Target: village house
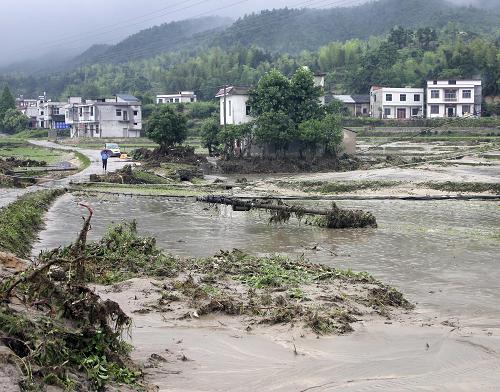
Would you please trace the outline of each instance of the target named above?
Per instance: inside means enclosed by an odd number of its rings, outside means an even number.
[[[432,80],[427,82],[427,118],[433,118],[481,116],[482,94],[482,82],[479,80]]]
[[[136,97],[125,94],[120,94],[113,98],[108,98],[93,100],[85,100],[79,97],[71,97],[65,107],[65,119],[71,130],[71,137],[121,138],[126,138],[139,137],[142,127],[142,108],[141,103]]]
[[[371,117],[375,118],[394,119],[399,119],[401,120],[415,118],[422,118],[424,115],[424,89],[407,87],[403,88],[397,88],[373,86],[370,91],[370,109]]]
[[[173,94],[160,94],[156,96],[156,104],[182,103],[190,103],[197,102],[197,98],[196,94],[192,91],[183,91]]]
[[[37,124],[38,108],[38,99],[25,99],[22,95],[16,99],[16,108],[23,114],[28,117],[28,128],[36,128]]]
[[[54,130],[59,129],[67,129],[68,127],[65,121],[65,102],[56,102],[46,98],[45,93],[44,96],[40,96],[37,103],[37,123],[36,127],[42,129],[50,129]]]
[[[245,86],[227,86],[218,91],[215,97],[220,99],[220,125],[238,125],[247,123],[252,120],[250,104],[248,104],[250,88]],[[355,154],[356,150],[356,132],[349,129],[343,128],[343,136],[342,151],[348,154]],[[324,88],[325,83],[324,74],[317,74],[314,78],[316,86]],[[257,155],[263,155],[265,150],[271,146],[254,148],[253,152]],[[327,98],[323,93],[320,99],[320,104],[325,105]],[[237,145],[237,149],[241,149],[241,145]],[[292,151],[290,155],[295,155]],[[291,150],[294,150],[293,145]]]
[[[370,114],[370,95],[326,95],[326,104],[328,104],[335,100],[342,102],[347,109],[350,116],[355,117],[368,117]]]

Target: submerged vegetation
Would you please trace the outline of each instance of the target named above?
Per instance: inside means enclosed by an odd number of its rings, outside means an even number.
[[[0,210],[0,250],[15,254],[20,257],[26,257],[30,255],[31,246],[43,224],[43,215],[48,209],[53,201],[66,190],[56,189],[54,190],[45,190],[29,193],[21,197],[16,201]]]

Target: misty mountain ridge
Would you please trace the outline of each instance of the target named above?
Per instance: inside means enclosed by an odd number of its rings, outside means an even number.
[[[236,46],[255,46],[270,52],[280,53],[297,54],[304,50],[314,50],[333,41],[344,41],[355,38],[362,39],[387,34],[395,25],[413,29],[421,27],[443,28],[450,23],[454,23],[465,31],[481,33],[491,33],[497,30],[500,25],[500,11],[492,11],[470,6],[458,6],[443,0],[378,0],[356,6],[325,9],[277,9],[263,11],[244,16],[235,21],[229,18],[213,16],[167,23],[146,29],[132,35],[115,45],[94,45],[81,54],[68,61],[59,61],[60,70],[66,70],[81,66],[97,63],[122,64],[131,61],[151,58],[164,53],[188,52],[194,55],[197,51],[214,47],[229,49]],[[15,70],[24,71],[26,67],[19,65]],[[493,0],[488,5],[496,4],[498,0]],[[58,70],[51,66],[50,71]]]

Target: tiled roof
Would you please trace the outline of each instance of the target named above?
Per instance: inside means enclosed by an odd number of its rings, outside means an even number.
[[[241,86],[228,86],[226,89],[226,95],[248,95],[250,89],[249,87]],[[218,92],[215,97],[217,98],[224,97],[224,88],[223,88],[218,91]]]

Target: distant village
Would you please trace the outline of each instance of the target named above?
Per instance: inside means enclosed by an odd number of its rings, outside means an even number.
[[[425,89],[409,87],[398,88],[390,87],[372,86],[368,95],[340,95],[331,93],[325,94],[320,98],[322,104],[327,105],[336,100],[342,103],[351,117],[368,117],[380,119],[405,120],[424,118],[430,119],[439,118],[465,118],[481,116],[482,93],[482,84],[480,80],[429,80]],[[67,102],[54,102],[45,94],[35,99],[27,99],[22,96],[16,99],[17,108],[28,117],[30,128],[61,130],[69,130],[71,137],[112,138],[116,137],[125,138],[140,137],[143,126],[142,103],[136,97],[126,94],[118,94],[112,98],[92,99],[85,99],[81,97],[69,97]],[[243,124],[252,120],[250,108],[248,104],[250,87],[242,86],[226,86],[218,91],[215,96],[220,101],[220,124]],[[189,104],[197,101],[197,95],[192,91],[183,91],[173,94],[160,94],[156,96],[156,104]],[[315,85],[324,88],[325,84],[325,74],[316,74]]]

